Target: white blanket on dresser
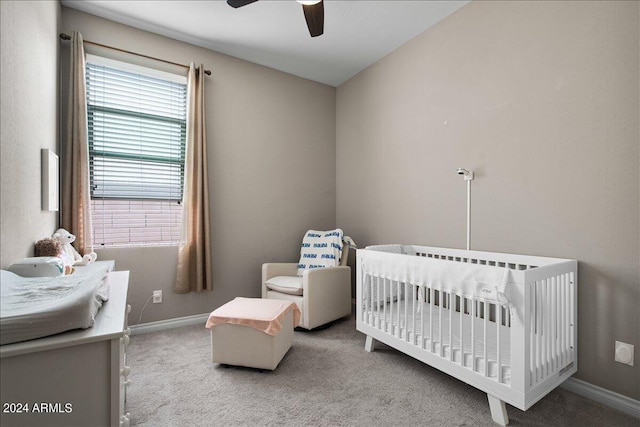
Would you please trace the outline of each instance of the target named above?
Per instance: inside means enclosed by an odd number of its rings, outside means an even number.
[[[108,298],[109,290],[107,278],[107,266],[82,274],[75,274],[57,277],[22,277],[2,269],[0,285],[0,345],[24,341],[64,332],[71,329],[86,328],[93,326],[96,314],[102,305]]]

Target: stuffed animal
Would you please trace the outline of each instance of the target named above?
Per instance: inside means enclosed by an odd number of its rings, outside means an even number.
[[[58,257],[63,260],[64,270],[64,274],[71,274],[75,272],[75,268],[69,260],[65,261],[62,257],[62,246],[59,241],[55,240],[51,238],[46,238],[40,240],[35,243],[35,248],[34,255],[37,257]]]
[[[37,257],[60,257],[62,251],[62,247],[59,241],[49,238],[45,238],[40,240],[35,243],[34,255]]]
[[[62,254],[63,262],[66,258],[71,260],[71,265],[86,265],[96,260],[97,254],[94,252],[81,256],[72,245],[76,238],[77,237],[63,228],[59,228],[52,236],[52,238],[60,243],[62,247]]]

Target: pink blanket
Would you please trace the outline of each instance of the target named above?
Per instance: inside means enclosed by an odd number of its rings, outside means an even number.
[[[274,336],[278,334],[282,328],[282,321],[289,312],[293,311],[293,321],[294,327],[298,325],[301,315],[300,311],[295,303],[290,301],[270,299],[250,298],[238,297],[215,310],[210,315],[206,324],[206,328],[211,328],[217,325],[227,323],[248,326]]]

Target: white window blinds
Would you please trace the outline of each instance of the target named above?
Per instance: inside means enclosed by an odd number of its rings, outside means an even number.
[[[180,202],[182,194],[186,129],[186,83],[153,75],[153,69],[148,74],[95,63],[88,59],[86,67],[86,81],[92,212],[94,245],[131,245],[175,242],[179,239],[180,227]]]

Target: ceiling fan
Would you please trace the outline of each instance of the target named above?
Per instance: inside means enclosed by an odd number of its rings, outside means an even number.
[[[297,0],[302,5],[305,18],[311,37],[316,37],[323,34],[324,20],[324,11],[323,0]],[[234,8],[238,8],[258,1],[259,0],[227,0],[228,5]]]

